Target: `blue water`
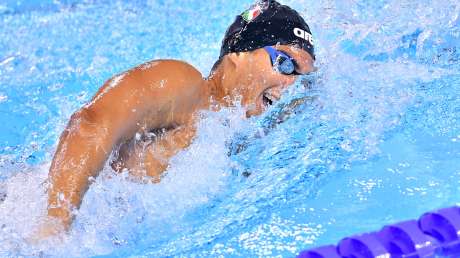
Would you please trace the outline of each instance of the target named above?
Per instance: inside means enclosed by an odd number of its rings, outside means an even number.
[[[163,181],[155,186],[132,183],[123,176],[113,177],[110,167],[106,167],[87,194],[71,231],[62,239],[34,245],[24,241],[36,227],[46,211],[45,180],[58,138],[71,114],[91,98],[98,88],[113,75],[152,59],[171,58],[185,60],[199,69],[205,77],[218,56],[222,36],[234,17],[252,3],[248,0],[224,1],[173,0],[101,1],[82,0],[50,1],[4,1],[0,3],[0,122],[0,197],[0,243],[0,257],[33,256],[60,257],[293,257],[304,249],[336,242],[346,235],[379,229],[382,225],[416,217],[426,211],[460,203],[460,3],[452,0],[418,1],[300,0],[280,1],[297,9],[309,22],[316,40],[319,72],[300,80],[263,116],[246,120],[242,118],[244,113],[238,106],[215,113],[204,111],[195,141],[190,147],[174,157]]]

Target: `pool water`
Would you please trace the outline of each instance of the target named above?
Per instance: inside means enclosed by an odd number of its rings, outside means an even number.
[[[46,177],[58,139],[71,114],[89,100],[100,86],[113,75],[152,59],[171,58],[184,60],[195,66],[206,76],[219,54],[220,43],[226,29],[236,15],[249,7],[252,1],[145,0],[125,1],[60,0],[16,1],[7,0],[0,2],[0,120],[3,124],[0,131],[0,257],[219,257],[293,257],[304,249],[336,242],[345,236],[361,232],[377,230],[383,225],[417,217],[426,211],[460,203],[460,2],[451,0],[418,1],[392,0],[362,1],[358,0],[280,1],[298,10],[309,23],[316,41],[318,72],[302,78],[284,94],[282,100],[260,117],[242,119],[244,112],[238,105],[216,113],[204,111],[198,125],[198,135],[191,146],[174,157],[162,182],[153,186],[130,182],[125,175],[114,177],[107,165],[88,192],[70,232],[61,239],[32,245],[25,240],[46,212]]]

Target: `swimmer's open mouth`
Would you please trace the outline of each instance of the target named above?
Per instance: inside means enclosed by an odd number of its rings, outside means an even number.
[[[262,96],[263,103],[265,107],[271,106],[272,105],[277,101],[280,99],[272,95],[267,92],[264,92]]]

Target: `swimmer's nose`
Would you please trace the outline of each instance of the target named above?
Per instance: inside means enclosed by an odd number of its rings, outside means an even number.
[[[284,89],[288,87],[293,84],[296,80],[298,76],[295,75],[287,76],[284,75],[282,80],[280,82],[280,86],[283,90]]]

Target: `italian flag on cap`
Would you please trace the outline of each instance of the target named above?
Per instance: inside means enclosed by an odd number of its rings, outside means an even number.
[[[256,5],[247,10],[242,14],[242,18],[247,22],[250,22],[260,15],[262,12],[262,10],[260,6],[258,5]]]

